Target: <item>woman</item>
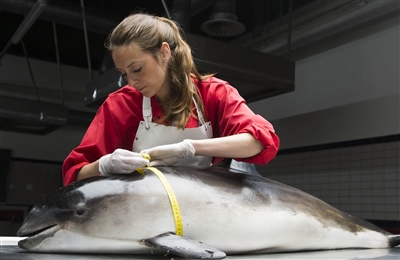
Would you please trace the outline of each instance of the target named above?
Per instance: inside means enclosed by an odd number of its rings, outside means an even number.
[[[271,124],[260,116],[253,113],[236,90],[226,82],[209,75],[200,75],[194,64],[190,48],[182,38],[178,27],[172,20],[145,14],[134,14],[124,19],[110,34],[106,46],[111,53],[116,67],[127,80],[128,85],[110,94],[97,112],[80,145],[71,152],[65,160],[63,166],[63,177],[65,186],[74,181],[97,175],[108,175],[116,173],[132,173],[136,169],[149,164],[153,166],[162,165],[189,165],[201,167],[207,167],[226,158],[233,158],[239,161],[258,164],[266,164],[275,157],[279,146],[279,140]],[[143,158],[142,154],[149,154],[152,161]]]

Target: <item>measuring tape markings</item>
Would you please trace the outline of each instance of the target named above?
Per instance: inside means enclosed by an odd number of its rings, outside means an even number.
[[[154,172],[160,180],[164,187],[166,191],[171,204],[174,220],[176,228],[176,235],[182,236],[183,234],[183,228],[182,219],[178,202],[174,192],[171,186],[166,178],[162,172],[155,168],[150,166],[148,167],[144,167]]]

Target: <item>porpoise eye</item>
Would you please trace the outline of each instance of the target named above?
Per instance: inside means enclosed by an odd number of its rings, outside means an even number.
[[[80,216],[84,215],[85,214],[85,210],[83,209],[78,209],[76,212],[77,215]]]

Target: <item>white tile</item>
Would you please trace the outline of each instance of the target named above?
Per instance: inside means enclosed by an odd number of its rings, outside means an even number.
[[[374,212],[375,207],[374,206],[373,204],[369,203],[364,203],[362,208],[363,212]]]
[[[325,201],[328,203],[332,205],[333,204],[339,204],[340,202],[340,197],[338,196],[331,196]]]
[[[399,217],[399,213],[397,212],[385,212],[384,214],[384,218],[381,220],[398,220],[400,219]]]
[[[350,202],[352,206],[352,209],[356,209],[359,210],[361,209],[361,207],[360,203],[362,202],[361,197],[357,196],[353,196],[350,198]]]
[[[375,205],[383,205],[385,202],[385,197],[381,196],[377,196],[372,198],[372,203]]]
[[[372,166],[372,160],[369,158],[365,159],[367,158],[363,158],[363,160],[361,160],[361,167],[368,167],[370,169]]]
[[[360,146],[360,152],[365,153],[371,153],[372,151],[372,146],[370,145],[362,145],[364,146]]]
[[[355,190],[359,190],[361,187],[361,183],[358,181],[352,181],[350,184],[350,189]]]
[[[386,157],[384,160],[384,164],[385,166],[389,165],[393,165],[394,166],[398,165],[398,158],[396,157]]]
[[[361,182],[361,189],[367,189],[369,190],[373,188],[375,189],[377,188],[381,188],[379,187],[374,186],[378,184],[377,183],[371,182]]]
[[[373,151],[379,151],[384,150],[385,143],[384,145],[384,143],[380,143],[378,144],[372,144],[371,146]]]
[[[387,213],[391,212],[392,213],[397,213],[399,211],[399,207],[398,204],[385,204],[384,207],[385,205],[385,210],[383,210]]]
[[[341,195],[339,200],[340,204],[340,205],[349,204],[350,204],[350,198],[349,196]]]
[[[399,196],[399,191],[396,189],[385,189],[384,191],[384,195],[387,196],[391,197],[391,196],[395,197],[393,196]]]
[[[394,204],[398,206],[398,204],[400,201],[399,197],[393,196],[388,196],[384,197],[385,199],[385,204]]]
[[[398,145],[400,142],[386,142],[388,143],[384,143],[384,149],[387,150],[396,150],[398,149]]]
[[[371,186],[366,186],[365,188],[381,189],[385,189],[385,187],[386,189],[385,184],[383,180],[378,180],[380,181],[370,182],[366,183],[370,185]]]
[[[376,182],[377,181],[383,181],[384,179],[384,173],[382,172],[378,173],[374,173],[372,176],[372,181]]]
[[[350,180],[350,175],[341,175],[340,177],[340,181],[341,183],[345,182],[349,182]]]
[[[387,220],[387,217],[384,212],[379,211],[375,211],[374,213],[373,211],[373,219],[382,220]]]
[[[376,158],[373,158],[372,163],[373,166],[384,166],[385,164],[385,159],[382,154],[381,152],[380,157]]]
[[[397,189],[398,185],[397,187],[397,182],[393,180],[389,181],[384,181],[384,185],[386,189]]]
[[[385,196],[385,190],[383,189],[373,189],[372,191],[372,195],[375,196]]]
[[[374,213],[371,211],[362,211],[362,215],[358,216],[364,219],[374,219]]]

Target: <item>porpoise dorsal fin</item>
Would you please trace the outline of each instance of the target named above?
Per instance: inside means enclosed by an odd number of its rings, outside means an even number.
[[[221,259],[226,257],[226,254],[222,251],[196,240],[192,239],[188,237],[175,235],[174,233],[165,233],[158,236],[152,238],[146,239],[142,241],[145,245],[166,251],[168,253],[187,258],[210,259]]]
[[[217,167],[229,169],[231,165],[232,159],[230,158],[224,158],[223,160],[216,164],[210,167]]]

